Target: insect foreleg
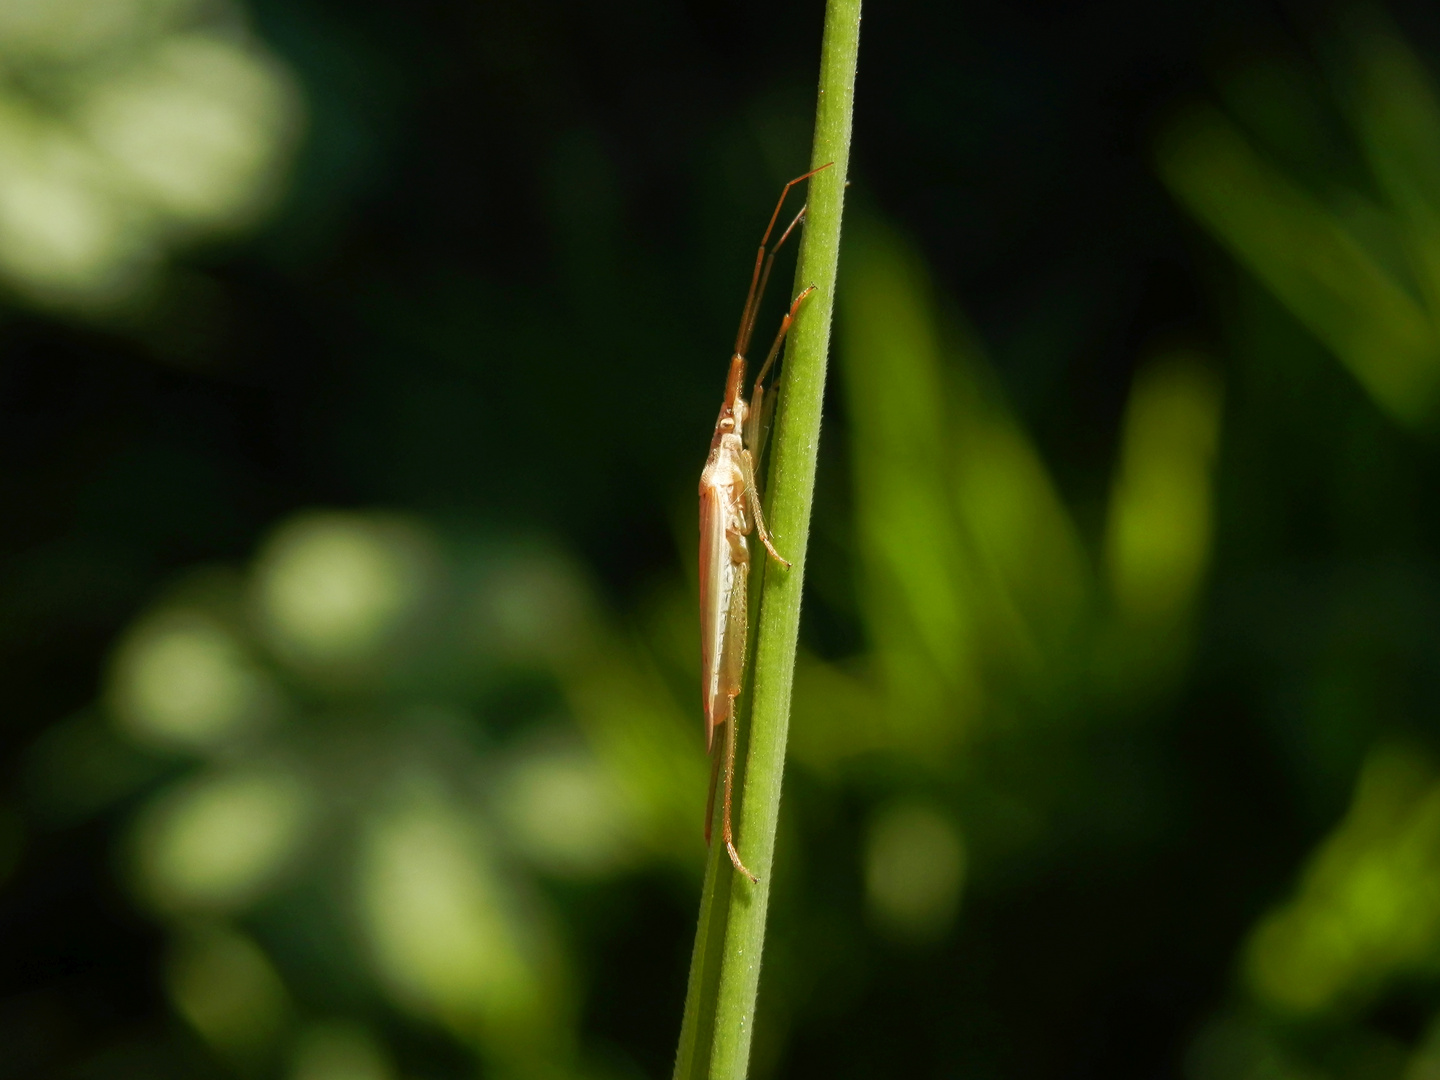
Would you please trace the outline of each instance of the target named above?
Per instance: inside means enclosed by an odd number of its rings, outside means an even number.
[[[756,387],[761,385],[778,356],[782,345],[803,304],[816,290],[816,285],[809,285],[794,298],[787,314],[783,317],[769,353],[756,378]]]
[[[764,439],[768,432],[768,414],[765,409],[764,380],[778,356],[782,345],[805,300],[815,291],[816,287],[812,285],[801,291],[795,298],[789,310],[783,319],[768,355],[756,378],[750,404],[747,410],[743,442],[757,460],[762,455]],[[769,410],[773,412],[773,394]]]

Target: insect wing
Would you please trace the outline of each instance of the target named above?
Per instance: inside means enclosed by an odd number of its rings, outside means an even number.
[[[726,533],[726,517],[721,490],[712,484],[702,483],[700,490],[700,531],[699,576],[702,650],[702,691],[706,721],[707,753],[713,742],[717,701],[720,696],[720,667],[723,651],[725,627],[729,604],[728,585],[731,579],[726,572],[729,555]]]

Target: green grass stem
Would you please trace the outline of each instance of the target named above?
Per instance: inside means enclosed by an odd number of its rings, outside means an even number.
[[[741,1080],[748,1070],[785,758],[807,544],[812,504],[849,154],[861,6],[860,0],[828,0],[822,45],[817,113],[811,167],[835,163],[809,181],[809,209],[798,261],[795,291],[813,284],[817,290],[801,310],[787,342],[783,383],[771,445],[767,516],[777,547],[794,564],[789,571],[769,566],[762,548],[753,562],[760,595],[747,688],[749,723],[741,727],[735,817],[740,855],[759,878],[758,884],[737,878],[719,841],[718,821],[708,862],[675,1072],[676,1080]],[[746,714],[743,698],[738,713],[742,724]]]

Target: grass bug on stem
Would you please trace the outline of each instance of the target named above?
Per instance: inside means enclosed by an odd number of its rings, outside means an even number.
[[[748,630],[749,535],[755,531],[771,557],[787,569],[791,564],[777,552],[764,519],[756,476],[774,398],[767,400],[763,385],[794,319],[815,286],[804,288],[793,300],[754,383],[749,401],[745,399],[746,358],[759,307],[776,254],[804,218],[808,207],[803,205],[772,248],[766,249],[789,190],[834,163],[828,163],[786,183],[760,243],[730,365],[724,397],[699,485],[700,529],[699,585],[702,638],[702,688],[708,753],[713,757],[704,833],[709,843],[717,784],[723,767],[722,837],[734,868],[754,882],[758,880],[744,865],[734,844],[731,819],[735,747],[735,702],[741,689]],[[725,726],[724,753],[717,752],[716,728]]]

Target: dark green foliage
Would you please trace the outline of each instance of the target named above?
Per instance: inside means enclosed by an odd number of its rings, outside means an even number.
[[[203,4],[109,39],[103,19],[43,40],[0,17],[0,492],[0,753],[0,1077],[664,1075],[672,1069],[702,867],[703,756],[693,580],[695,491],[762,217],[808,153],[822,7],[255,1],[235,19]],[[1201,5],[872,5],[866,14],[846,224],[786,776],[751,1057],[755,1076],[1421,1077],[1435,1071],[1440,987],[1440,539],[1434,433],[1440,250],[1440,34],[1426,9],[1318,14]],[[92,100],[155,42],[175,45],[150,67],[215,106],[179,144],[126,143],[126,96]],[[169,172],[175,145],[197,154],[190,189]],[[198,40],[240,65],[184,60]],[[84,232],[120,206],[121,233]],[[40,11],[130,9],[68,0]],[[757,338],[780,317],[774,287]],[[248,138],[264,155],[224,158]]]

